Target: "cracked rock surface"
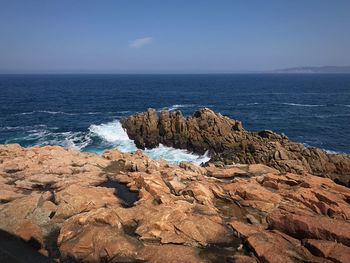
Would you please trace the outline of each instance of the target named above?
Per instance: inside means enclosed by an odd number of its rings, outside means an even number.
[[[260,164],[239,164],[216,166],[212,164],[203,167],[188,163],[172,165],[164,161],[153,161],[140,151],[132,154],[111,150],[105,151],[102,156],[70,150],[55,146],[23,148],[18,145],[0,145],[0,240],[7,235],[19,238],[23,245],[32,249],[28,251],[18,246],[12,247],[0,245],[0,258],[16,259],[16,251],[32,258],[34,254],[40,254],[43,260],[63,262],[280,262],[350,262],[350,188],[334,183],[330,178],[323,178],[307,173],[300,174],[285,172]]]

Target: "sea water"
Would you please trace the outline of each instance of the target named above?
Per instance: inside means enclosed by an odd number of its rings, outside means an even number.
[[[0,143],[18,143],[26,147],[36,145],[57,145],[100,154],[106,149],[115,148],[125,152],[132,152],[136,150],[135,144],[128,138],[119,121],[121,117],[145,110],[150,107],[158,109],[181,110],[185,115],[189,115],[199,108],[208,107],[225,115],[242,121],[245,128],[253,131],[268,129],[285,133],[290,139],[303,143],[307,146],[315,146],[331,152],[350,153],[350,75],[333,74],[325,75],[307,74],[303,75],[293,74],[223,74],[221,75],[0,75]],[[173,163],[184,161],[200,163],[209,159],[207,155],[201,156],[185,151],[161,145],[154,149],[145,149],[146,154],[155,159],[165,159]]]

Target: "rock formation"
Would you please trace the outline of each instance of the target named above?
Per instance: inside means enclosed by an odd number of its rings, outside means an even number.
[[[343,185],[350,186],[350,156],[344,155],[328,154],[318,148],[307,148],[303,144],[290,141],[287,136],[267,130],[256,132],[249,132],[244,129],[241,122],[226,117],[207,108],[202,108],[189,117],[184,117],[181,112],[177,111],[170,112],[166,110],[161,111],[158,116],[156,109],[150,109],[146,112],[139,113],[122,119],[121,122],[129,137],[134,140],[138,148],[154,148],[160,144],[188,150],[197,153],[202,154],[208,151],[212,158],[210,162],[216,163],[217,165],[238,163],[243,164],[256,164],[260,163],[277,169],[282,172],[303,173],[311,173],[315,175],[328,177]]]
[[[22,245],[33,249],[32,253],[39,253],[47,259],[62,262],[240,262],[348,262],[350,255],[350,189],[335,183],[331,180],[307,174],[282,173],[276,169],[260,164],[237,164],[218,167],[212,164],[202,167],[188,163],[171,165],[164,161],[152,161],[140,151],[133,154],[108,149],[102,156],[65,149],[57,146],[22,148],[18,145],[0,145],[0,241],[10,235],[21,239]],[[23,251],[20,246],[8,247],[9,242],[0,243],[0,260],[15,261]],[[138,196],[130,203],[130,194]]]

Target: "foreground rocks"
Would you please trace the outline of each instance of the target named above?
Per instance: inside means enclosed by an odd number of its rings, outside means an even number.
[[[187,163],[171,165],[164,161],[151,161],[140,151],[133,154],[110,150],[100,156],[52,146],[22,149],[19,145],[0,145],[0,177],[1,189],[0,220],[0,240],[8,240],[9,236],[20,238],[23,246],[0,243],[0,259],[5,258],[7,262],[20,262],[16,253],[31,259],[65,262],[348,262],[350,255],[350,189],[337,184],[331,180],[307,174],[284,173],[261,164],[213,166],[202,167]]]
[[[306,148],[303,144],[292,142],[283,134],[277,134],[271,131],[265,130],[257,132],[249,132],[244,129],[241,122],[226,117],[207,108],[202,108],[189,117],[184,117],[181,112],[164,110],[159,113],[154,109],[150,109],[146,112],[137,113],[121,120],[122,125],[126,130],[130,138],[134,140],[137,146],[142,149],[147,148],[154,148],[160,144],[188,150],[196,153],[203,154],[208,151],[212,158],[211,162],[218,165],[238,163],[243,164],[263,164],[277,169],[282,172],[303,173],[311,173],[319,176],[328,177],[343,185],[350,186],[350,156],[343,155],[328,154],[318,148]]]

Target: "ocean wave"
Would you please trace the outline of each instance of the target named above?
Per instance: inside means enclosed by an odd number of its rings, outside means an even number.
[[[102,112],[87,112],[82,114],[90,115],[94,115],[105,114]]]
[[[75,149],[80,150],[88,146],[92,141],[92,140],[89,135],[82,132],[63,132],[61,133],[49,134],[45,137],[43,137],[38,141],[40,141],[40,145],[59,145],[66,148],[71,148]]]
[[[130,140],[127,134],[122,127],[121,123],[118,121],[114,121],[112,122],[106,123],[98,125],[92,125],[89,127],[89,131],[99,136],[103,139],[108,142],[114,143],[121,140],[124,141]]]
[[[123,152],[133,152],[137,150],[135,143],[131,140],[129,138],[126,132],[119,121],[112,121],[114,122],[105,123],[98,125],[91,125],[89,128],[90,136],[96,136],[98,137],[111,147],[115,147]],[[166,160],[171,163],[178,163],[184,161],[196,163],[200,164],[200,163],[208,161],[210,159],[207,154],[201,155],[197,155],[189,152],[185,150],[168,147],[163,145],[159,145],[158,147],[151,149],[145,149],[145,153],[152,159],[158,160],[162,159]]]
[[[325,149],[321,149],[328,154],[343,154],[340,152],[334,151]]]
[[[80,112],[82,113],[72,112],[55,111],[39,110],[34,110],[36,111],[27,112],[15,113],[11,115],[18,116],[29,115],[40,114],[59,115],[75,116],[80,115],[96,115],[109,114],[107,115],[116,114],[122,114],[122,115],[132,112],[130,111],[125,111],[107,112],[98,112],[100,111],[92,112]]]
[[[94,152],[99,154],[106,149],[115,148],[123,152],[134,152],[138,149],[132,139],[131,141],[119,121],[114,121],[97,125],[93,124],[85,131],[73,131],[57,132],[54,128],[50,128],[45,125],[9,127],[1,127],[0,129],[18,129],[19,133],[17,137],[6,140],[5,143],[20,143],[27,146],[31,146],[38,145],[42,146],[49,145],[58,145],[67,148],[71,148],[83,151],[87,151]],[[210,159],[207,154],[199,155],[191,153],[185,150],[159,145],[160,146],[153,149],[145,149],[144,152],[152,159],[158,160],[162,159],[175,164],[184,161],[196,163],[200,164],[200,163],[208,161]]]
[[[112,121],[114,122],[105,123],[98,125],[91,125],[89,128],[90,136],[97,137],[101,139],[105,143],[106,148],[116,147],[123,152],[133,152],[137,150],[137,148],[133,141],[129,139],[127,134],[122,127],[120,121]]]
[[[37,111],[25,112],[12,114],[16,116],[25,115],[31,115],[39,113],[41,113],[55,115],[59,114],[64,115],[77,115],[77,113],[70,113],[59,111],[55,111],[39,110],[35,110]]]
[[[279,104],[291,106],[304,107],[323,107],[326,105],[318,104],[306,104],[290,103],[281,103]]]
[[[39,128],[47,128],[47,125],[39,124],[41,125],[25,126],[8,126],[0,127],[0,131],[15,131],[28,130]],[[55,127],[50,128],[53,129],[57,127]]]
[[[195,107],[197,105],[193,104],[175,104],[169,107],[168,108],[169,111],[173,111],[178,109],[185,108]]]
[[[89,135],[83,132],[55,132],[51,129],[43,128],[42,127],[26,131],[26,135],[9,139],[4,142],[7,143],[23,143],[26,145],[31,146],[40,145],[38,146],[53,145],[58,145],[67,148],[71,148],[75,149],[80,150],[84,148],[89,145],[92,141]]]
[[[168,162],[177,164],[183,161],[190,162],[198,164],[209,161],[211,159],[210,158],[206,152],[204,155],[198,155],[191,153],[186,150],[181,149],[177,149],[160,144],[157,148],[150,149],[146,149],[145,152],[151,159],[158,160],[162,159],[168,161]]]

